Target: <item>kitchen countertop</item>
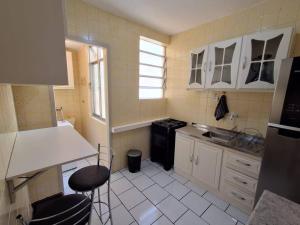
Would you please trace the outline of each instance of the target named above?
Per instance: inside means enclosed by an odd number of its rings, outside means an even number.
[[[278,195],[266,190],[265,190],[262,195],[258,202],[249,219],[247,225],[300,225],[300,204],[298,204]]]
[[[259,151],[251,151],[251,146],[253,150],[253,145],[249,145],[247,150],[247,146],[242,148],[236,143],[231,141],[227,143],[217,142],[208,137],[203,136],[203,134],[209,131],[220,132],[232,132],[232,131],[214,127],[204,125],[200,125],[200,126],[196,128],[196,127],[189,125],[178,129],[176,129],[176,132],[184,134],[204,141],[210,142],[217,145],[221,145],[221,146],[235,150],[246,154],[261,158],[263,154],[264,147],[263,143],[261,144],[257,144],[254,149]],[[235,132],[237,133],[235,134],[243,134],[241,133]]]

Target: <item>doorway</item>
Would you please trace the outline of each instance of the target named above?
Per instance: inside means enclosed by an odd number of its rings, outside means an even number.
[[[107,48],[93,43],[86,43],[67,39],[65,43],[66,45],[66,55],[68,74],[68,85],[64,86],[54,86],[54,96],[57,124],[59,126],[71,126],[76,130],[92,145],[96,148],[99,143],[107,149],[110,147],[110,143],[109,97],[108,85],[109,81],[107,64]],[[96,157],[64,165],[62,168],[64,189],[65,194],[73,193],[68,186],[68,180],[70,175],[80,168],[97,163]]]

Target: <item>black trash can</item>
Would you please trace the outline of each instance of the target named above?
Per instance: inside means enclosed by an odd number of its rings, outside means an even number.
[[[142,152],[140,150],[134,149],[130,149],[127,154],[128,160],[128,169],[131,173],[135,173],[139,171],[140,171],[141,163]]]

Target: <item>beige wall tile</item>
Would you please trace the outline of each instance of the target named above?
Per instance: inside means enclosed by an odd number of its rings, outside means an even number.
[[[22,213],[26,219],[30,211],[29,198],[27,187],[25,187],[18,192],[16,196],[16,202],[13,204],[10,203],[8,193],[7,187],[5,181],[5,177],[8,165],[16,134],[18,128],[13,96],[11,86],[7,85],[0,84],[0,144],[0,208],[0,224],[15,224],[15,219],[14,215],[18,213]]]
[[[64,119],[68,120],[70,118],[74,118],[75,120],[75,129],[80,132],[81,132],[81,122],[82,116],[81,118],[80,101],[80,94],[79,89],[80,91],[79,80],[80,76],[79,75],[78,54],[77,50],[67,49],[72,52],[73,65],[74,83],[74,89],[54,89],[55,105],[55,107],[59,108],[62,107],[63,111]],[[58,113],[57,117],[58,121],[62,119],[60,113]]]
[[[300,0],[268,0],[249,8],[220,19],[199,26],[171,37],[171,43],[167,48],[168,64],[167,94],[167,114],[172,117],[190,122],[196,122],[203,123],[220,127],[229,128],[236,126],[241,130],[248,127],[257,129],[265,136],[267,123],[271,109],[272,93],[234,92],[227,91],[226,94],[230,112],[238,113],[239,117],[234,121],[229,120],[229,115],[219,121],[214,120],[214,113],[217,102],[215,95],[220,96],[221,92],[209,91],[192,91],[186,90],[187,82],[189,78],[188,67],[188,61],[189,53],[193,48],[197,48],[219,40],[223,40],[255,32],[266,29],[272,29],[289,26],[300,27]],[[299,33],[295,39],[295,47],[291,55],[300,55]],[[299,32],[300,28],[295,30]]]
[[[111,95],[109,100],[111,107],[111,122],[113,126],[154,118],[166,115],[166,105],[165,100],[159,100],[143,102],[138,100],[138,75],[139,40],[139,36],[145,36],[162,42],[168,44],[169,40],[169,36],[155,31],[138,24],[133,23],[122,18],[114,16],[110,14],[85,3],[79,0],[66,0],[65,3],[68,35],[75,36],[79,38],[91,40],[108,45],[109,64],[110,90]],[[114,150],[118,153],[115,158],[116,164],[125,166],[126,152],[130,144],[118,145],[119,141],[114,140],[121,136],[122,143],[137,143],[136,146],[141,147],[145,146],[149,137],[149,132],[136,132],[136,136],[134,132],[129,132],[112,136],[112,142]],[[83,132],[84,135],[84,122],[82,122]],[[86,119],[86,114],[81,116]],[[139,142],[143,140],[144,144]],[[90,133],[90,139],[92,134]]]
[[[53,106],[50,97],[49,86],[44,86],[46,85],[40,86],[36,85],[34,86],[13,86],[13,92],[18,123],[19,130],[24,130],[35,129],[53,126],[52,115]]]

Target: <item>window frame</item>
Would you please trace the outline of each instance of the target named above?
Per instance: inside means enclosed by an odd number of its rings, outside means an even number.
[[[146,37],[140,36],[139,43],[139,94],[138,99],[141,100],[148,100],[161,99],[165,98],[166,78],[166,65],[167,61],[166,54],[166,48],[165,44],[162,43],[152,39],[150,39]],[[141,50],[140,44],[141,40],[152,43],[153,44],[159,45],[164,48],[163,49],[163,55],[158,54],[151,52],[143,50]],[[163,59],[163,64],[162,66],[154,65],[155,64],[142,63],[140,59],[140,54],[142,53],[147,54],[153,56],[159,57]],[[157,98],[141,98],[140,95],[140,89],[145,89],[152,90],[150,89],[162,90],[162,96]],[[141,74],[140,68],[141,66],[145,66],[157,68],[162,69],[162,77],[158,76],[146,75]],[[140,86],[140,78],[148,78],[157,79],[162,81],[162,83],[161,87],[147,86]]]
[[[88,46],[88,53],[89,71],[89,75],[90,83],[89,81],[90,99],[91,115],[92,117],[101,121],[104,122],[106,121],[106,104],[104,108],[103,109],[102,105],[103,101],[102,100],[103,98],[105,102],[105,96],[102,96],[102,86],[106,84],[102,84],[101,73],[101,63],[102,63],[104,67],[104,53],[102,48],[97,46]],[[98,69],[99,89],[98,87],[99,95],[99,110],[100,114],[97,114],[95,108],[95,83],[93,74],[92,74],[94,69],[92,67],[96,64],[98,65]],[[90,52],[92,47],[98,48],[97,49],[97,60],[91,61],[91,57]],[[99,58],[99,55],[98,57],[99,52],[98,51],[101,49],[102,53]],[[105,77],[105,74],[103,74],[103,82],[106,82],[104,81]]]

